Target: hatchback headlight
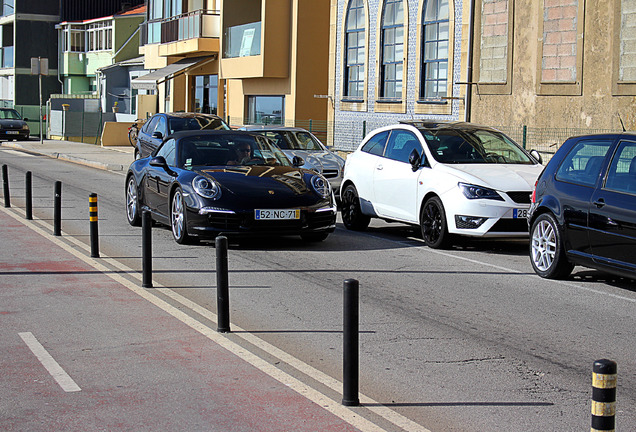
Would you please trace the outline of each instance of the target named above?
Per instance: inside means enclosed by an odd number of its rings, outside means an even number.
[[[221,194],[221,189],[218,183],[211,179],[207,178],[203,176],[198,176],[194,178],[192,183],[193,187],[197,194],[205,198],[212,199],[216,199],[220,198]]]
[[[331,187],[328,181],[323,177],[319,175],[314,175],[311,179],[311,184],[315,191],[324,198],[330,197],[331,193]]]
[[[458,183],[458,186],[461,190],[464,195],[469,199],[489,199],[493,200],[504,201],[504,200],[495,190],[488,188],[480,186],[470,184],[462,183]]]
[[[24,124],[22,127],[23,130],[29,130],[29,128],[28,124]]]

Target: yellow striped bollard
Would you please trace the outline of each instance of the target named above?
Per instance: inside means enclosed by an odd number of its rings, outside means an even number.
[[[90,231],[91,257],[100,257],[99,251],[98,236],[98,216],[97,197],[97,193],[91,193],[89,197],[89,209]]]
[[[591,432],[615,432],[616,395],[617,375],[617,365],[614,361],[603,359],[594,362],[593,367],[592,385],[593,387],[591,412],[592,416],[591,427]]]

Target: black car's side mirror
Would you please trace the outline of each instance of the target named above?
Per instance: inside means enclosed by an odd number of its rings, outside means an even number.
[[[149,161],[149,165],[155,167],[164,169],[167,173],[173,176],[176,176],[176,173],[171,169],[167,163],[167,162],[163,156],[155,156]]]
[[[25,118],[27,117],[23,118],[23,121],[29,121],[29,118]]]
[[[302,158],[298,156],[294,156],[292,160],[292,163],[294,167],[301,167],[305,163],[303,158]]]
[[[530,152],[531,156],[532,156],[541,164],[543,163],[542,158],[542,157],[539,152],[535,149],[532,149]]]
[[[422,165],[422,157],[419,152],[415,149],[413,149],[409,156],[409,162],[411,166],[413,171],[415,171],[421,167]]]
[[[163,139],[163,134],[159,131],[155,131],[152,135],[153,138],[159,139]]]

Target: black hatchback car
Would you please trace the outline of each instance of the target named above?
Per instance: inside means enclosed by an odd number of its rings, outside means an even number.
[[[30,131],[29,127],[27,123],[28,119],[26,118],[23,119],[15,109],[7,108],[0,108],[0,139],[5,140],[25,140],[29,139]]]
[[[230,130],[229,126],[220,117],[210,114],[178,112],[176,113],[159,113],[154,115],[148,119],[138,133],[136,150],[135,151],[135,159],[146,157],[150,155],[163,141],[168,136],[178,131],[195,130]]]
[[[530,249],[531,263],[536,273],[542,277],[555,279],[568,277],[575,265],[581,265],[625,277],[636,279],[636,134],[630,133],[576,136],[566,140],[546,166],[536,183],[528,218],[531,238]]]

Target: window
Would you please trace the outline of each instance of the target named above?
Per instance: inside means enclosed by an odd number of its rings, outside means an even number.
[[[409,157],[413,150],[417,150],[421,154],[421,146],[416,136],[407,131],[399,130],[393,130],[388,142],[385,156],[390,159],[392,159],[400,162],[409,163]]]
[[[384,149],[386,144],[389,133],[388,131],[384,131],[386,132],[381,132],[370,138],[360,151],[362,151],[371,154],[380,156],[384,153]]]
[[[404,42],[404,21],[403,0],[386,0],[383,9],[381,41],[382,39],[380,98],[389,101],[400,101],[402,97],[402,86],[404,54],[403,50]]]
[[[636,193],[636,142],[624,141],[620,143],[610,166],[605,186],[606,189],[622,192]]]
[[[347,13],[345,36],[346,40],[345,55],[346,55],[344,77],[345,81],[344,86],[344,94],[345,98],[356,99],[364,99],[365,63],[365,17],[364,0],[350,0],[349,7]]]
[[[423,13],[421,66],[420,99],[439,99],[447,94],[448,68],[449,42],[449,7],[448,0],[428,0],[425,5]]]
[[[611,141],[601,141],[583,140],[574,146],[562,162],[557,172],[556,176],[557,180],[588,186],[594,186],[600,174],[605,157],[612,143]]]
[[[113,47],[112,42],[113,37],[112,26],[112,22],[101,22],[89,24],[87,32],[88,46],[88,51],[97,51],[112,50]]]
[[[218,75],[210,75],[208,76],[195,76],[194,97],[194,104],[193,111],[210,114],[217,114],[218,82]]]
[[[247,124],[283,124],[284,120],[283,116],[284,102],[284,96],[248,96],[247,113]]]
[[[85,52],[85,42],[86,36],[84,26],[71,25],[63,30],[63,45],[64,43],[63,49],[68,52]]]
[[[168,166],[176,166],[175,139],[171,139],[166,141],[164,145],[160,147],[155,156],[163,156],[165,159]]]

